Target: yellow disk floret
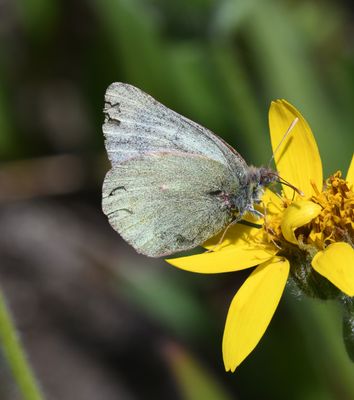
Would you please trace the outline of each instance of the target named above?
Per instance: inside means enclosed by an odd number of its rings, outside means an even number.
[[[312,197],[312,201],[320,205],[322,209],[320,213],[310,224],[311,230],[309,238],[317,247],[322,249],[332,243],[343,241],[353,245],[354,235],[354,193],[345,180],[341,178],[341,172],[339,171],[327,179],[324,189],[320,194],[317,190],[316,195]]]

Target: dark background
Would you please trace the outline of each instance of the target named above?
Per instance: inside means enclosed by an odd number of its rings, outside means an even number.
[[[101,211],[101,184],[108,167],[101,130],[104,91],[112,81],[128,82],[143,89],[170,107],[215,131],[235,147],[249,163],[266,164],[271,156],[267,117],[270,100],[284,98],[293,103],[309,121],[319,145],[326,175],[340,169],[346,173],[353,152],[354,92],[353,11],[351,2],[290,0],[86,0],[0,0],[0,284],[6,295],[30,361],[48,399],[122,400],[149,399],[195,400],[258,399],[354,399],[354,367],[346,355],[341,335],[341,312],[335,305],[296,297],[288,289],[266,334],[257,348],[233,375],[224,372],[221,353],[221,341],[227,309],[234,294],[249,272],[214,275],[197,275],[174,269],[163,261],[140,256],[112,230]],[[21,398],[0,352],[0,398],[6,400]]]

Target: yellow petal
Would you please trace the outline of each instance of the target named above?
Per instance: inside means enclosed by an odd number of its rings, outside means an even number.
[[[354,154],[353,154],[351,162],[347,173],[346,180],[350,185],[354,186]]]
[[[308,223],[316,217],[321,211],[321,207],[311,201],[299,200],[300,201],[293,202],[285,211],[282,218],[281,227],[282,233],[285,239],[289,242],[296,244],[298,244],[297,240],[294,233],[296,229]]]
[[[312,260],[312,267],[319,273],[326,278],[346,294],[351,297],[354,296],[354,250],[348,243],[342,242],[338,242],[329,245],[326,249],[317,253]]]
[[[278,249],[272,244],[264,243],[263,239],[265,234],[264,230],[260,226],[259,228],[238,223],[229,228],[222,243],[219,242],[223,232],[207,241],[203,246],[211,251],[196,255],[169,259],[165,260],[174,266],[187,271],[199,273],[220,273],[240,270],[252,267],[272,258],[277,253]]]
[[[211,252],[206,252],[202,254],[195,255],[171,259],[166,260],[168,263],[178,268],[192,272],[209,274],[212,273],[220,273],[240,270],[252,267],[272,258],[277,250],[274,246],[253,246],[240,244],[238,245],[231,245],[219,251]]]
[[[248,226],[244,223],[240,222],[230,227],[226,233],[223,241],[221,244],[220,241],[224,231],[213,237],[203,244],[204,248],[215,250],[216,245],[218,250],[230,245],[237,245],[241,242],[244,244],[250,244],[255,243],[256,245],[262,242],[264,231],[262,227],[264,220],[263,218],[256,218],[248,214],[242,220],[250,223]],[[259,211],[268,215],[273,215],[281,213],[283,211],[281,198],[267,188],[262,198],[263,206],[258,207]]]
[[[288,277],[290,265],[287,260],[279,257],[275,257],[269,261],[258,266],[248,278],[239,290],[233,299],[228,312],[224,333],[222,347],[225,369],[234,372],[237,366],[246,358],[259,342],[271,320],[280,300]]]
[[[264,205],[266,209],[265,211],[267,215],[275,215],[281,213],[283,210],[283,202],[280,197],[270,190],[266,189],[262,198],[262,202]]]
[[[255,222],[258,226],[258,227],[247,225],[243,223],[238,223],[230,227],[227,231],[224,238],[222,243],[219,242],[221,238],[224,233],[223,231],[217,235],[213,237],[203,244],[203,247],[214,250],[220,250],[231,245],[239,245],[239,244],[251,246],[254,242],[258,242],[262,236],[263,232],[262,228],[262,220],[259,220],[256,222],[253,221],[253,225]]]
[[[303,191],[306,197],[311,196],[314,192],[311,182],[312,180],[320,191],[322,188],[322,167],[321,160],[317,145],[311,130],[308,124],[297,109],[284,100],[278,100],[271,103],[269,114],[269,122],[272,148],[274,152],[292,123],[298,118],[297,122],[290,133],[275,154],[275,161],[279,175],[302,191]],[[294,191],[290,188],[283,185],[284,192],[288,198],[292,198]]]

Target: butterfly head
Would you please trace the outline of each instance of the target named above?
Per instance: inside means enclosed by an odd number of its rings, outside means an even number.
[[[280,183],[289,187],[293,189],[297,193],[302,196],[304,196],[304,193],[289,182],[283,178],[279,176],[277,172],[276,172],[270,168],[264,167],[250,167],[248,175],[248,183],[251,194],[252,201],[256,203],[260,202],[261,197],[265,188],[276,182]]]
[[[269,186],[273,183],[279,181],[279,177],[277,173],[273,170],[269,168],[263,167],[258,168],[256,167],[250,167],[248,172],[247,183],[249,190],[250,196],[253,203],[259,203],[265,187]]]

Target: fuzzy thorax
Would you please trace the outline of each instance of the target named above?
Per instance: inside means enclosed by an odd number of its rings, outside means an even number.
[[[263,189],[279,179],[277,174],[271,169],[263,167],[258,168],[256,167],[250,166],[244,180],[240,182],[240,186],[235,194],[233,194],[230,202],[232,211],[235,211],[235,220],[240,220],[245,213],[249,212],[258,218],[264,215],[254,208],[254,204],[259,204],[261,200],[264,190]]]
[[[269,168],[263,167],[258,167],[250,166],[247,178],[247,183],[249,187],[249,192],[251,201],[256,204],[260,202],[265,186],[266,187],[275,182],[279,180],[279,178],[276,172]]]

